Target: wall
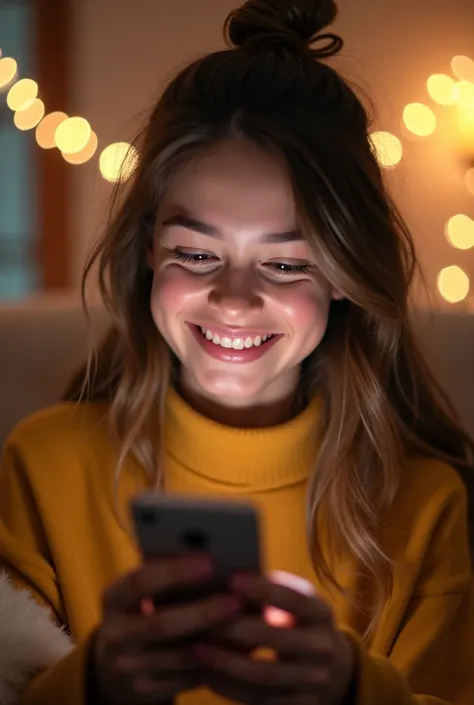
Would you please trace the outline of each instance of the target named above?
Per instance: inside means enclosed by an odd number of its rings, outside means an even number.
[[[75,12],[75,111],[89,119],[99,138],[99,148],[114,141],[131,138],[142,122],[144,110],[148,109],[168,78],[182,65],[199,54],[222,46],[221,27],[227,12],[235,6],[236,0],[82,0],[72,0]],[[340,3],[340,16],[335,27],[345,40],[344,55],[336,64],[364,87],[368,86],[377,110],[378,127],[398,133],[403,106],[408,102],[428,99],[424,83],[430,73],[449,72],[450,60],[454,54],[474,54],[474,3],[470,0],[446,0],[415,1],[347,0]],[[465,190],[462,174],[455,160],[448,130],[444,126],[441,139],[436,135],[421,142],[405,143],[405,160],[390,176],[391,186],[414,232],[422,265],[429,282],[433,283],[440,268],[448,264],[459,264],[469,271],[474,282],[474,252],[455,251],[447,243],[443,234],[445,220],[457,212],[465,212],[474,217],[474,198]],[[96,159],[74,170],[75,189],[73,227],[74,256],[73,267],[74,281],[78,282],[85,253],[100,230],[110,187],[98,174]]]

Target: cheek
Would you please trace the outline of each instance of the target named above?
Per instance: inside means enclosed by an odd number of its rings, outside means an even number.
[[[152,305],[155,310],[160,309],[162,315],[173,312],[174,313],[187,309],[195,303],[198,295],[202,295],[202,281],[200,286],[197,277],[186,272],[182,269],[174,266],[170,266],[156,273],[153,280],[152,293]]]
[[[330,293],[316,288],[314,285],[310,285],[301,287],[292,291],[286,292],[284,296],[280,296],[276,302],[283,317],[296,334],[304,335],[311,331],[315,331],[325,324],[327,320],[331,298]]]

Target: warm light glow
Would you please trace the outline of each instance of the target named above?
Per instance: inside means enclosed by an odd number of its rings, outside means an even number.
[[[471,103],[474,99],[474,84],[465,80],[456,82],[453,89],[454,98],[456,103]]]
[[[446,236],[450,243],[455,247],[459,249],[466,250],[474,247],[474,221],[466,215],[462,214],[458,214],[449,219],[445,227]]]
[[[91,131],[91,135],[87,144],[80,152],[68,154],[66,153],[62,153],[63,158],[70,164],[79,165],[84,163],[91,159],[97,149],[98,143],[98,139],[96,133],[93,131]]]
[[[55,132],[55,141],[56,145],[61,152],[70,154],[79,152],[86,147],[91,135],[91,127],[88,121],[81,117],[70,117],[60,123]]]
[[[413,103],[406,106],[403,112],[403,120],[407,129],[415,135],[425,137],[431,135],[434,131],[436,127],[436,118],[432,110],[427,106],[421,103]]]
[[[474,83],[474,61],[470,58],[464,55],[460,55],[453,58],[451,63],[451,67],[453,72],[458,79],[468,81]]]
[[[434,74],[427,79],[427,86],[428,92],[432,99],[437,103],[444,106],[452,105],[456,102],[454,90],[456,84],[453,78],[444,74]]]
[[[29,107],[23,110],[15,112],[14,117],[14,123],[19,130],[30,130],[37,126],[43,117],[45,110],[45,106],[42,100],[37,98]]]
[[[9,57],[0,58],[0,88],[6,87],[16,76],[17,72],[17,62],[13,58]]]
[[[99,166],[101,174],[107,181],[112,182],[129,179],[137,164],[138,158],[137,150],[131,145],[125,142],[118,142],[110,145],[103,150],[99,159]]]
[[[26,109],[32,105],[38,94],[38,84],[32,79],[25,78],[19,80],[12,86],[8,92],[6,101],[10,109],[14,111],[18,111]]]
[[[469,292],[469,278],[465,272],[460,267],[454,266],[450,266],[441,270],[438,276],[437,283],[440,294],[444,299],[450,303],[456,303],[465,299]]]
[[[385,131],[377,131],[370,134],[370,139],[375,151],[378,161],[382,167],[390,168],[396,165],[401,161],[403,154],[403,148],[400,140],[394,135]]]
[[[474,168],[472,168],[467,171],[465,178],[465,182],[468,190],[473,196],[474,194]]]
[[[44,149],[51,149],[56,147],[55,136],[55,132],[57,128],[63,121],[67,119],[67,114],[59,111],[51,112],[43,118],[37,127],[35,134],[38,145]]]
[[[458,140],[461,151],[464,154],[470,159],[474,159],[474,84],[465,81],[461,81],[455,85],[458,99],[457,107],[458,119]]]

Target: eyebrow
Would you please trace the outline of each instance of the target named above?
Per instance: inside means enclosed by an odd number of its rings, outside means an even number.
[[[177,214],[165,220],[162,224],[165,227],[182,227],[207,236],[218,239],[223,239],[223,235],[216,227],[193,218],[183,215]],[[293,230],[277,233],[264,233],[261,238],[262,242],[269,244],[275,244],[303,240],[302,233],[298,230]]]

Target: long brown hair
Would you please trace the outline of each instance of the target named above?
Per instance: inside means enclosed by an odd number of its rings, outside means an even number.
[[[181,71],[167,87],[134,145],[140,156],[132,177],[119,183],[114,194],[109,225],[86,265],[82,292],[92,270],[97,264],[100,292],[112,319],[110,333],[72,381],[65,398],[72,400],[109,400],[111,426],[121,445],[116,481],[125,458],[132,453],[143,463],[157,489],[163,483],[162,441],[164,400],[177,366],[152,319],[149,302],[152,276],[146,264],[146,253],[154,227],[155,214],[171,179],[184,164],[218,140],[233,138],[254,141],[282,157],[291,173],[301,226],[330,282],[346,299],[333,303],[324,341],[302,365],[301,386],[307,394],[321,393],[325,401],[325,437],[308,486],[308,539],[316,573],[328,583],[335,582],[318,540],[317,523],[325,518],[335,551],[344,551],[353,556],[378,585],[372,625],[391,591],[392,567],[377,540],[377,520],[396,494],[405,459],[410,454],[430,455],[467,468],[472,459],[473,445],[456,420],[451,406],[420,356],[409,323],[408,296],[417,261],[410,233],[386,190],[369,135],[369,115],[353,88],[323,60],[339,51],[343,43],[337,35],[321,33],[337,16],[333,0],[250,0],[226,19],[225,32],[230,48],[204,56]]]

